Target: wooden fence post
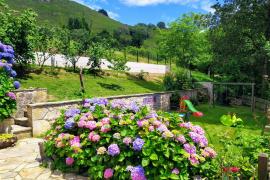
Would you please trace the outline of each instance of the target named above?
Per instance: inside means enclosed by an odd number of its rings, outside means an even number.
[[[83,79],[83,70],[81,67],[79,76],[80,80],[81,92],[84,94],[85,93],[85,89]]]
[[[264,153],[262,153],[259,155],[258,164],[258,180],[267,180],[268,178],[268,154]]]

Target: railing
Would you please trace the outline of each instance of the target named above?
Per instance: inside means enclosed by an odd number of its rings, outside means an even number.
[[[262,153],[259,155],[258,162],[258,180],[269,180],[270,176],[269,177],[270,169],[270,164],[268,154],[264,153]]]

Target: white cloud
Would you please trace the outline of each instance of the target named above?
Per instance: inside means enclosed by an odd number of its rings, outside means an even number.
[[[119,0],[122,2],[127,5],[134,6],[146,6],[150,5],[165,4],[175,3],[180,4],[186,4],[191,3],[198,2],[201,0]]]
[[[86,6],[92,9],[97,11],[101,9],[102,9],[102,7],[96,4],[95,5],[96,0],[72,0]],[[110,18],[117,20],[120,17],[118,13],[117,15],[117,13],[112,11],[106,10]],[[100,0],[98,1],[106,4],[109,2],[106,0]]]
[[[120,0],[120,2],[121,2],[128,6],[145,6],[161,4],[175,4],[186,5],[196,9],[201,9],[208,12],[213,12],[213,10],[210,6],[214,4],[209,0]]]
[[[111,11],[107,11],[108,14],[110,18],[114,19],[115,20],[116,20],[120,17],[119,14],[116,13]]]

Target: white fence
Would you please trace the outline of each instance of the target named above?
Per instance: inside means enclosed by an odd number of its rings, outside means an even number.
[[[142,63],[131,62],[127,62],[126,66],[129,67],[129,71],[127,72],[136,73],[140,73],[141,71],[146,72],[152,74],[165,74],[170,71],[170,70],[169,66],[163,65],[150,64]],[[53,65],[57,67],[72,67],[72,64],[69,62],[67,62],[64,56],[60,54],[56,54],[54,57],[47,60],[44,65],[49,66]],[[88,58],[86,57],[80,57],[76,65],[77,67],[82,68],[89,68],[88,62]],[[106,70],[107,70],[110,68],[108,67],[113,65],[108,61],[106,59],[102,59],[102,62],[101,69]]]

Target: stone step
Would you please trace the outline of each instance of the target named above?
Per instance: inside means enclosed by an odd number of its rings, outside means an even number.
[[[15,125],[24,126],[25,127],[29,127],[29,123],[28,118],[24,117],[20,118],[15,118]]]
[[[18,139],[22,139],[32,137],[32,128],[30,127],[26,127],[18,125],[12,125],[12,130],[11,132],[15,135],[16,135]]]

